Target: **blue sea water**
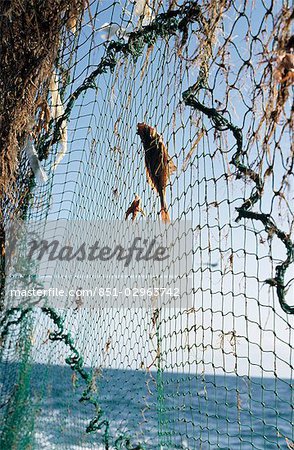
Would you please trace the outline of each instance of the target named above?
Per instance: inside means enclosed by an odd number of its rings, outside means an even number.
[[[94,433],[86,433],[86,428],[95,414],[93,405],[79,401],[85,383],[74,378],[72,369],[66,366],[33,364],[31,368],[29,389],[30,407],[23,411],[24,415],[33,414],[34,423],[31,440],[35,449],[61,450],[94,449],[113,449],[116,440],[118,449],[135,449],[139,442],[146,450],[167,449],[193,450],[198,449],[288,449],[293,439],[293,405],[291,401],[292,392],[289,381],[269,378],[252,378],[232,376],[225,376],[161,373],[140,371],[103,369],[96,374],[95,395],[103,412],[100,421],[107,420],[109,424],[109,438],[105,444],[104,426]],[[13,392],[17,365],[10,363],[0,366],[1,396],[2,403]],[[0,411],[1,424],[5,425],[5,414],[7,410],[4,406]]]

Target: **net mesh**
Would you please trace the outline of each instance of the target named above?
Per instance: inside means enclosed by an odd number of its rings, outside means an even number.
[[[97,0],[83,4],[83,10],[61,29],[60,46],[47,99],[51,119],[33,132],[38,156],[49,178],[43,184],[37,183],[25,151],[21,155],[15,195],[1,199],[1,299],[8,294],[3,273],[5,225],[13,217],[36,220],[123,220],[136,192],[140,195],[146,218],[159,219],[159,200],[146,181],[142,144],[137,133],[137,123],[144,122],[156,128],[161,135],[177,168],[167,188],[167,202],[172,221],[190,221],[194,237],[193,246],[186,248],[181,260],[194,285],[187,295],[192,299],[190,308],[119,308],[92,310],[80,307],[62,310],[32,308],[3,310],[1,317],[0,415],[2,424],[1,449],[48,449],[200,449],[293,448],[292,363],[293,315],[293,244],[291,238],[293,226],[291,179],[293,168],[293,10],[287,1],[272,2],[231,0],[199,2],[125,1],[112,2]],[[69,282],[73,282],[77,274],[69,268]],[[193,256],[191,268],[186,262],[186,254]]]

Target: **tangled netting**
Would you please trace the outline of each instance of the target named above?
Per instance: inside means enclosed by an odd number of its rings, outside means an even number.
[[[19,136],[15,131],[12,151],[7,141],[5,153],[1,156],[2,168],[9,166],[9,156],[13,156],[13,187],[1,196],[0,236],[1,318],[0,414],[2,423],[1,448],[101,448],[106,449],[293,448],[291,396],[292,317],[294,310],[291,293],[294,255],[291,179],[293,175],[293,96],[294,68],[293,11],[287,1],[273,3],[232,0],[189,2],[142,0],[112,2],[96,0],[92,2],[72,1],[68,7],[61,2],[54,23],[54,45],[42,79],[31,94],[29,114]],[[191,307],[181,307],[181,297],[176,307],[160,308],[151,303],[145,308],[70,308],[64,310],[49,307],[3,308],[10,295],[5,276],[5,259],[8,253],[6,227],[12,219],[29,221],[70,220],[123,220],[134,198],[140,200],[133,220],[159,219],[159,198],[146,181],[142,143],[137,133],[137,123],[143,122],[157,129],[176,167],[167,187],[167,205],[172,222],[190,221],[194,242],[178,257],[193,285],[182,294],[190,298]],[[70,267],[64,277],[73,285],[77,276],[76,268]],[[33,269],[19,265],[18,269],[31,278]],[[33,1],[23,2],[24,18],[28,6],[32,12]],[[6,22],[13,19],[14,9],[5,12]],[[187,255],[191,256],[192,265],[188,265]],[[116,267],[112,267],[111,274],[116,276]]]

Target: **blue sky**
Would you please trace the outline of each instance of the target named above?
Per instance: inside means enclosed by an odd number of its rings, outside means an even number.
[[[172,370],[175,359],[187,371],[199,370],[201,364],[206,372],[249,374],[272,376],[274,372],[283,377],[290,377],[291,339],[290,318],[281,311],[274,289],[259,281],[271,277],[276,263],[285,257],[284,248],[275,237],[271,244],[261,225],[247,221],[235,222],[236,209],[251,192],[252,183],[234,177],[234,167],[229,163],[233,154],[234,141],[229,133],[215,138],[211,124],[204,117],[197,123],[197,116],[181,103],[182,93],[197,80],[199,66],[188,64],[176,55],[174,37],[168,42],[158,41],[147,61],[145,52],[135,64],[131,59],[124,60],[120,68],[112,74],[107,73],[97,78],[97,90],[90,90],[77,101],[68,125],[68,152],[54,173],[51,169],[56,147],[46,163],[53,191],[49,197],[48,185],[36,189],[31,218],[44,217],[46,213],[46,203],[50,202],[48,219],[111,220],[122,219],[135,193],[139,193],[148,218],[157,219],[160,208],[158,198],[146,181],[143,150],[136,128],[137,123],[143,121],[158,128],[178,169],[167,189],[167,197],[172,220],[190,220],[195,234],[195,247],[190,249],[193,255],[194,311],[180,314],[168,311],[162,313],[162,344],[166,349],[165,369]],[[235,21],[239,14],[234,7],[226,12],[223,29],[218,30],[217,43],[222,43],[227,35],[232,36],[226,63],[231,66],[229,81],[233,86],[227,99],[227,107],[234,123],[243,128],[245,146],[249,145],[247,135],[253,119],[257,122],[264,105],[259,101],[252,103],[253,84],[259,80],[264,66],[259,66],[263,43],[272,30],[271,16],[264,20],[266,2],[248,2],[245,9],[249,22],[244,16]],[[150,333],[151,311],[126,312],[113,310],[95,318],[85,310],[78,319],[70,312],[66,313],[68,326],[72,328],[89,364],[98,365],[104,341],[111,334],[116,345],[106,357],[104,364],[112,367],[115,360],[117,367],[139,368],[140,359],[127,359],[130,352],[136,353],[144,336]],[[128,27],[127,17],[122,21],[122,6],[105,1],[92,3],[93,22],[89,24],[87,12],[79,41],[79,50],[73,57],[72,83],[67,94],[76,88],[96,66],[104,52],[104,41],[99,30],[106,21]],[[276,149],[275,154],[274,178],[267,181],[262,203],[262,211],[267,212],[272,209],[274,217],[284,230],[288,228],[286,207],[282,206],[280,216],[276,198],[272,203],[272,185],[278,185],[283,173],[283,158]],[[213,100],[224,105],[226,80],[223,72],[214,65],[210,69],[210,82],[214,89]],[[203,125],[207,131],[183,171],[183,164]],[[250,162],[254,161],[262,147],[258,140],[254,146],[250,144]],[[154,345],[153,340],[144,346],[143,355],[147,365],[152,357],[150,352]],[[193,33],[187,53],[192,54],[198,47],[197,35]],[[133,323],[128,336],[122,331],[121,323]],[[252,81],[252,70],[244,67],[244,60],[250,58],[255,73]],[[50,360],[63,361],[62,352],[56,356],[52,346]],[[232,348],[230,341],[232,331],[237,335],[236,348]],[[286,133],[282,140],[282,146],[289,149],[289,137]],[[251,38],[247,41],[248,22],[251,26]],[[133,16],[129,31],[139,19]],[[243,9],[243,2],[236,2],[239,12]],[[282,3],[276,2],[273,8],[278,11]],[[44,332],[37,325],[36,336]],[[88,346],[87,334],[92,338],[92,345]],[[251,43],[255,33],[261,38]],[[222,334],[225,348],[221,349]],[[41,358],[49,358],[46,351]],[[141,72],[146,61],[146,71]],[[172,355],[168,348],[175,348]],[[65,56],[65,67],[69,58]]]

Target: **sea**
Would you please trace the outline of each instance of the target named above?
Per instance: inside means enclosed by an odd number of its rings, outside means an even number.
[[[117,449],[136,450],[140,449],[151,450],[179,449],[183,450],[234,449],[293,449],[293,397],[290,380],[273,378],[241,377],[227,374],[221,375],[157,372],[111,369],[96,369],[94,379],[92,394],[99,403],[100,416],[98,429],[90,434],[85,431],[95,415],[95,407],[88,401],[80,402],[85,383],[69,366],[33,364],[25,368],[25,376],[18,378],[19,364],[7,362],[0,365],[0,416],[2,432],[1,450],[23,449],[76,450],[110,450]]]

